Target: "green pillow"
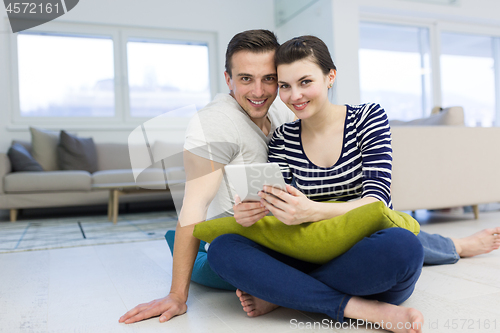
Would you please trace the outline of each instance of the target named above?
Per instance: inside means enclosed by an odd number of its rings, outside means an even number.
[[[267,216],[260,220],[250,227],[244,227],[237,223],[233,217],[227,217],[210,220],[195,225],[193,236],[209,243],[222,234],[238,234],[268,248],[295,258],[312,263],[323,264],[344,253],[361,240],[380,230],[393,227],[399,227],[409,230],[415,234],[419,234],[420,228],[418,222],[409,215],[401,212],[394,211],[386,207],[383,202],[379,201],[352,210],[345,214],[331,219],[290,226],[283,223],[273,216]]]

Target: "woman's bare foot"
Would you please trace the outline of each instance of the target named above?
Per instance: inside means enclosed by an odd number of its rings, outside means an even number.
[[[248,316],[252,317],[256,317],[270,312],[279,307],[279,306],[268,302],[261,299],[253,296],[241,290],[237,289],[236,294],[239,298],[244,311],[246,312]]]
[[[456,239],[452,237],[457,253],[462,257],[470,257],[482,254],[488,253],[499,248],[500,246],[500,227],[496,227],[498,228],[485,229],[470,236],[463,238]]]
[[[373,323],[377,323],[379,327],[388,331],[399,333],[421,333],[423,328],[424,318],[421,312],[413,308],[408,308],[371,300],[367,300],[359,297],[352,297],[349,301],[344,311],[344,316],[349,318],[360,319]]]
[[[386,319],[383,323],[382,327],[387,330],[392,332],[403,333],[421,333],[424,320],[423,314],[419,311],[413,308],[409,308],[398,306],[393,305],[385,303],[381,303],[381,307],[385,308],[384,312]]]

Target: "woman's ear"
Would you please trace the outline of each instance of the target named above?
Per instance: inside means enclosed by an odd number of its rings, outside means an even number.
[[[332,86],[335,81],[336,77],[336,71],[335,69],[331,69],[329,75],[328,74],[329,78],[330,81],[329,82]]]

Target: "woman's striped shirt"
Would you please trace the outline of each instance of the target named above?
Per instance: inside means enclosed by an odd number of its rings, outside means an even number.
[[[385,111],[379,104],[365,104],[361,105],[348,105],[344,127],[342,151],[338,161],[331,167],[318,167],[310,161],[304,152],[301,139],[301,121],[297,120],[291,123],[287,123],[276,129],[269,143],[269,153],[268,162],[278,162],[286,182],[296,187],[310,199],[316,201],[349,201],[370,196],[379,199],[392,209],[392,204],[390,192],[392,163],[391,132]]]

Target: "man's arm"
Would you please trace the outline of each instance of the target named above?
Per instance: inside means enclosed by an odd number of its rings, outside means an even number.
[[[205,221],[208,207],[215,196],[222,180],[222,169],[224,165],[202,158],[184,150],[184,163],[187,179],[183,204],[176,229],[173,257],[172,282],[170,292],[166,297],[152,301],[148,303],[140,304],[121,317],[119,322],[132,323],[156,316],[160,316],[160,322],[166,321],[177,315],[181,315],[187,311],[187,300],[191,276],[200,241],[192,235],[195,223]]]

